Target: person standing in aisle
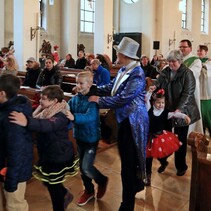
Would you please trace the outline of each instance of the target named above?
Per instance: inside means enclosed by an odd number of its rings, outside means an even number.
[[[26,182],[31,178],[32,174],[33,146],[32,135],[30,131],[25,128],[10,122],[8,117],[11,111],[23,112],[25,115],[30,116],[32,115],[32,107],[30,102],[27,97],[17,95],[21,83],[19,78],[11,74],[4,74],[0,76],[0,183],[2,183],[1,187],[2,187],[6,201],[6,209],[9,211],[28,211],[29,207],[25,197],[26,186]],[[0,193],[0,198],[2,198],[2,190]],[[4,210],[4,208],[0,207],[0,210]]]
[[[197,122],[200,118],[199,110],[196,102],[194,93],[196,86],[196,81],[193,72],[182,63],[183,59],[182,51],[178,50],[172,50],[167,57],[168,64],[170,65],[161,72],[154,85],[149,87],[149,91],[154,91],[157,89],[164,89],[165,93],[166,101],[166,108],[170,111],[178,111],[183,113],[187,115],[191,120],[190,124]],[[175,153],[175,166],[177,171],[176,174],[178,176],[183,176],[188,168],[186,163],[187,141],[187,137],[188,133],[189,125],[184,119],[173,119],[172,123],[174,128],[174,133],[178,135],[178,139],[182,142],[182,146]],[[161,165],[159,173],[162,173],[166,168],[168,164],[167,157],[160,159]]]
[[[98,145],[100,137],[100,126],[99,109],[97,103],[89,102],[88,99],[90,95],[90,89],[93,83],[93,74],[89,71],[85,71],[78,74],[76,78],[76,87],[77,95],[72,98],[68,103],[70,107],[70,112],[67,113],[67,117],[75,123],[73,128],[74,132],[74,137],[77,142],[77,147],[78,151],[81,175],[85,189],[83,193],[77,202],[78,206],[82,206],[86,204],[95,197],[94,185],[92,182],[93,179],[97,184],[98,186],[97,194],[96,195],[97,199],[101,199],[104,195],[106,191],[108,183],[108,177],[104,176],[94,165],[95,158]]]
[[[179,46],[181,53],[182,51],[183,59],[183,64],[187,67],[193,72],[195,79],[196,82],[194,96],[195,94],[195,98],[198,108],[199,108],[200,116],[201,118],[201,105],[200,98],[201,100],[200,93],[200,76],[202,67],[202,63],[200,59],[198,57],[193,55],[192,50],[192,44],[190,40],[186,39],[180,41],[180,46]],[[203,133],[203,130],[202,119],[200,119],[194,123],[191,125],[190,125],[188,134],[193,131],[197,131],[198,132]]]
[[[199,78],[200,80],[200,89],[201,109],[203,126],[204,133],[205,133],[207,129],[211,138],[211,85],[210,87],[211,81],[211,59],[209,58],[208,57],[208,47],[205,45],[199,45],[197,50],[197,54],[202,63],[202,68],[201,73]]]
[[[139,43],[128,37],[124,37],[119,44],[114,46],[114,48],[117,52],[117,62],[123,66],[118,72],[117,76],[108,85],[97,87],[97,94],[101,96],[90,96],[89,101],[97,102],[101,108],[110,108],[114,109],[119,128],[118,129],[118,145],[121,162],[121,176],[123,189],[122,190],[122,200],[119,211],[133,211],[135,204],[135,197],[136,193],[144,189],[144,185],[143,180],[146,176],[145,170],[146,158],[146,147],[149,125],[148,115],[145,104],[145,86],[146,84],[144,71],[140,66],[139,58],[136,55],[139,48]]]
[[[25,115],[21,112],[11,112],[10,117],[10,121],[26,128],[30,131],[36,132],[37,136],[37,146],[39,158],[38,163],[34,167],[33,176],[44,183],[47,188],[51,198],[53,211],[66,211],[68,206],[73,199],[73,196],[68,189],[62,184],[68,177],[76,175],[78,171],[78,161],[75,157],[72,143],[68,137],[68,127],[70,122],[66,116],[66,112],[68,108],[67,103],[64,99],[63,92],[58,85],[49,85],[42,90],[39,107],[33,112],[33,117]]]

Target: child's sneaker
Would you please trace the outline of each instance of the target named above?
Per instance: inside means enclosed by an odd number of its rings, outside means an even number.
[[[67,192],[64,198],[64,209],[66,210],[68,206],[72,201],[73,200],[73,196],[66,187]]]
[[[82,206],[86,204],[92,199],[94,198],[94,192],[90,193],[87,192],[87,190],[84,190],[84,192],[77,202],[77,205]]]

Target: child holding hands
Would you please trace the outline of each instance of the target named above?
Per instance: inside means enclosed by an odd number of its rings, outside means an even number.
[[[19,78],[11,74],[4,74],[0,76],[0,211],[4,210],[3,195],[7,201],[5,203],[7,211],[28,211],[29,207],[27,202],[25,198],[26,182],[31,178],[32,174],[33,146],[32,138],[32,134],[27,129],[16,124],[11,123],[8,118],[11,111],[22,112],[26,115],[31,116],[32,114],[32,109],[31,104],[27,98],[23,96],[18,96],[18,92],[21,83]]]
[[[72,176],[77,174],[77,163],[74,159],[74,155],[72,143],[68,140],[68,127],[69,121],[66,116],[66,112],[68,107],[66,102],[63,99],[63,92],[59,86],[55,85],[51,85],[44,88],[41,93],[40,104],[38,108],[34,112],[32,117],[26,116],[22,113],[17,112],[13,111],[10,116],[10,121],[17,124],[27,128],[28,130],[36,132],[37,136],[37,145],[39,157],[38,165],[34,169],[33,176],[37,179],[43,181],[47,188],[51,197],[53,208],[54,211],[64,211],[72,200],[73,196],[68,189],[64,187],[62,183],[65,181],[68,176]]]
[[[152,183],[151,182],[152,164],[153,158],[157,158],[161,162],[161,166],[159,167],[158,172],[161,173],[164,171],[168,164],[168,162],[164,163],[162,162],[162,158],[166,157],[170,155],[174,152],[178,150],[181,145],[181,143],[175,134],[171,132],[171,120],[169,119],[176,118],[184,119],[188,125],[191,120],[186,114],[177,111],[173,112],[169,112],[165,107],[165,93],[163,89],[159,89],[152,97],[152,102],[153,106],[148,110],[149,120],[149,138],[146,151],[147,156],[146,161],[146,169],[147,177],[145,180],[145,185],[148,186]],[[149,98],[152,95],[148,93],[147,97]]]
[[[74,136],[76,140],[78,152],[81,175],[85,188],[84,192],[77,202],[78,206],[82,206],[89,202],[95,195],[94,186],[91,180],[94,180],[98,185],[97,198],[102,198],[105,194],[108,182],[108,177],[104,176],[94,165],[94,161],[96,156],[96,152],[98,144],[100,137],[100,126],[99,109],[97,104],[93,102],[89,102],[88,99],[90,95],[90,89],[93,83],[93,74],[89,71],[85,71],[78,74],[76,78],[76,87],[77,95],[72,98],[68,103],[70,107],[70,111],[67,116],[74,124],[73,131],[74,129]]]

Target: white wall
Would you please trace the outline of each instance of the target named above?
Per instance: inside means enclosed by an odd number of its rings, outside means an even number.
[[[200,0],[189,0],[193,3],[189,7],[193,12],[191,19],[193,24],[188,24],[190,25],[188,30],[181,30],[181,14],[179,10],[179,0],[140,0],[136,3],[131,5],[126,4],[121,0],[113,0],[113,5],[104,5],[107,9],[97,10],[97,13],[101,12],[104,14],[104,18],[111,16],[110,9],[113,13],[113,21],[114,31],[121,33],[122,32],[142,32],[142,53],[152,57],[155,52],[153,49],[153,41],[160,41],[160,48],[157,53],[161,53],[165,56],[168,54],[169,50],[178,48],[180,39],[190,39],[193,43],[193,51],[195,54],[198,44],[211,43],[211,31],[210,27],[208,35],[200,33]],[[91,34],[79,33],[79,15],[80,17],[79,8],[80,0],[54,0],[54,6],[48,6],[48,0],[45,0],[46,4],[47,26],[46,24],[47,35],[45,35],[45,39],[49,40],[52,46],[56,44],[60,46],[59,53],[62,58],[67,53],[75,52],[75,47],[77,44],[85,44],[85,52],[93,53],[95,48],[94,39],[100,50],[105,46],[106,33],[101,37],[97,37],[98,31],[96,31],[95,37]],[[5,16],[4,45],[8,45],[9,41],[14,39],[13,27],[14,25],[13,0],[4,0]],[[31,2],[30,4],[26,2],[25,8],[30,8],[24,24],[30,26],[34,26],[31,9],[32,9]],[[36,54],[36,47],[24,47],[25,49],[22,54],[32,55]],[[210,13],[211,9],[211,0],[209,0],[209,22],[211,22],[211,17]],[[112,26],[108,29],[102,26],[100,30],[107,31],[112,31]],[[175,42],[169,46],[169,39],[173,40],[175,34]],[[42,36],[39,42],[38,39],[38,48],[40,48],[42,43]],[[104,0],[97,0],[97,4],[103,4]],[[27,42],[26,35],[19,33]],[[106,52],[97,52],[101,54]],[[74,25],[73,29],[70,28]],[[73,11],[75,8],[76,12]],[[19,3],[23,1],[20,0]],[[76,9],[76,4],[78,5]],[[75,53],[73,53],[75,58]]]
[[[79,26],[78,22],[79,18],[78,19],[79,7],[79,1],[77,0],[68,1],[70,0],[64,0],[62,1],[61,12],[61,31],[60,50],[60,58],[65,58],[65,55],[69,53],[71,54],[74,59],[77,59],[77,52],[78,34]]]
[[[14,35],[13,31],[14,21],[13,4],[13,0],[4,0],[4,5],[5,3],[4,10],[5,10],[4,15],[5,24],[4,27],[5,27],[4,30],[4,46],[7,47],[9,42],[10,41],[14,41]]]
[[[196,49],[199,44],[210,43],[211,37],[211,30],[209,27],[209,33],[208,35],[200,33],[200,22],[201,14],[200,10],[201,6],[201,1],[197,0],[189,0],[188,12],[192,11],[192,15],[189,19],[190,22],[188,30],[181,30],[181,13],[179,10],[179,0],[141,0],[134,4],[127,4],[120,0],[120,32],[142,32],[142,54],[149,55],[147,56],[152,57],[155,52],[153,49],[153,41],[160,41],[160,48],[156,53],[161,53],[165,56],[168,54],[169,50],[178,49],[179,43],[181,39],[189,39],[192,41],[193,49],[193,53],[196,54]],[[209,0],[209,11],[211,10],[211,1]],[[211,24],[211,16],[209,12],[209,21]],[[170,46],[169,44],[169,40],[174,40]],[[114,24],[118,23],[115,18]],[[210,47],[211,45],[207,46]],[[211,56],[211,49],[210,54]]]
[[[36,40],[37,35],[32,41],[31,38],[30,27],[36,28],[38,23],[38,15],[39,9],[37,0],[30,0],[32,1],[24,0],[18,0],[14,1],[14,40],[15,56],[18,62],[20,71],[21,70],[25,70],[25,63],[27,59],[31,56],[36,57],[37,43],[37,38]]]
[[[96,10],[95,17],[95,32],[96,32],[94,36],[94,53],[97,54],[97,53],[102,54],[107,54],[111,59],[112,57],[112,44],[113,44],[112,40],[113,40],[111,36],[113,35],[113,0],[102,0],[100,1],[96,1],[96,8],[99,8]]]
[[[4,37],[5,27],[5,11],[4,7],[5,9],[4,1],[0,1],[0,15],[1,13],[0,24],[1,28],[0,33],[0,49],[4,46],[5,36]]]

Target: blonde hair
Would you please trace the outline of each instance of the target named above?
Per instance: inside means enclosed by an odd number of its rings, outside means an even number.
[[[92,72],[92,68],[89,66],[85,66],[84,71],[88,71]]]
[[[93,73],[90,71],[85,71],[78,73],[76,77],[76,81],[78,78],[85,78],[87,81],[88,82],[91,84],[93,83]]]
[[[8,62],[7,67],[6,65],[6,69],[11,70],[15,70],[16,72],[17,68],[15,59],[11,57],[7,57],[5,61]]]

